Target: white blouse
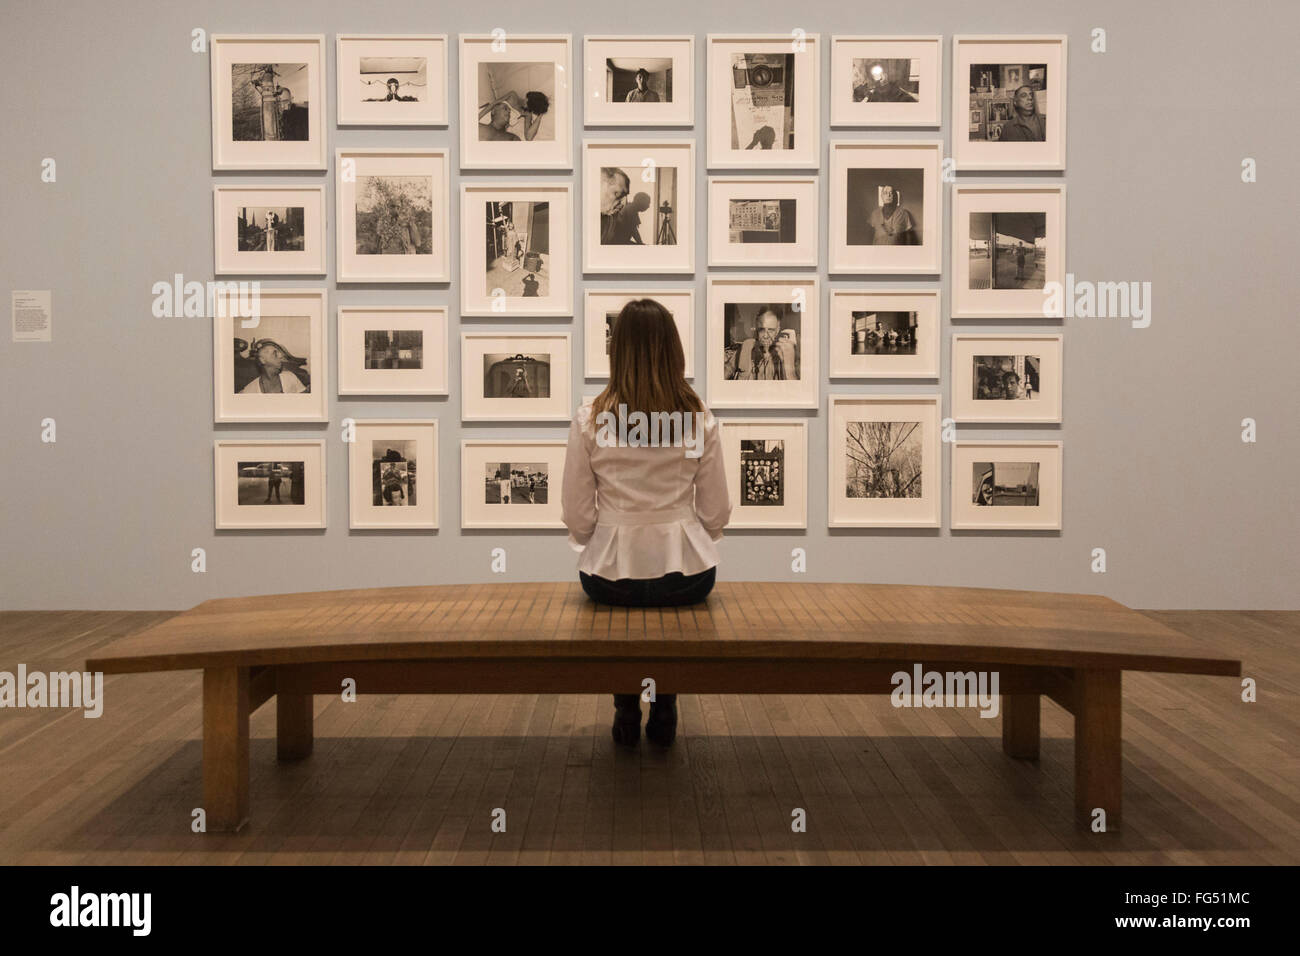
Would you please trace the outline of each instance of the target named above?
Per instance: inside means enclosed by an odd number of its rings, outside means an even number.
[[[574,415],[569,434],[562,487],[562,520],[570,532],[569,545],[580,553],[579,570],[613,580],[655,578],[677,570],[686,575],[699,573],[718,564],[717,544],[731,512],[717,419],[707,410],[701,455],[689,458],[683,446],[601,446],[589,424],[593,406],[584,403]]]

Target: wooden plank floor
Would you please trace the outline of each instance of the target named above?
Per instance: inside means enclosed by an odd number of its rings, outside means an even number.
[[[1151,617],[1245,660],[1245,674],[1258,680],[1258,703],[1242,703],[1236,681],[1219,677],[1127,674],[1124,687],[1124,832],[1115,835],[1076,832],[1072,820],[1073,725],[1065,711],[1044,700],[1040,765],[1009,760],[1001,751],[1000,720],[980,719],[974,710],[894,710],[887,697],[682,695],[678,742],[673,748],[620,752],[610,739],[611,699],[605,696],[377,696],[351,703],[316,697],[314,756],[300,763],[276,763],[274,702],[251,718],[251,824],[238,835],[192,834],[190,811],[200,803],[201,676],[197,671],[106,676],[104,717],[91,721],[70,710],[0,709],[0,864],[584,863],[1297,864],[1300,855],[1300,612],[1148,612]],[[0,670],[73,670],[107,642],[167,619],[167,613],[13,612],[0,614]],[[808,814],[807,833],[790,832],[791,811],[798,806]],[[489,828],[496,807],[506,810],[506,833]]]

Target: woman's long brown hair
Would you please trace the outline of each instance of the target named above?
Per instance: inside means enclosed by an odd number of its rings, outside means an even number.
[[[594,398],[591,420],[594,426],[601,412],[608,411],[616,415],[619,404],[626,404],[628,412],[703,412],[707,408],[685,377],[685,355],[676,324],[668,310],[655,300],[647,298],[630,301],[624,306],[615,321],[610,346],[610,379],[605,389]]]

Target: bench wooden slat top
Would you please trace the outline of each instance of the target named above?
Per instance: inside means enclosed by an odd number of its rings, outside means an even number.
[[[149,629],[106,645],[86,663],[89,670],[111,673],[343,661],[489,658],[600,659],[711,658],[817,660],[939,661],[1156,671],[1240,676],[1241,662],[1214,652],[1213,645],[1190,638],[1104,596],[993,589],[839,583],[719,582],[703,604],[674,608],[618,608],[592,603],[575,582],[504,583],[342,590],[210,600]]]

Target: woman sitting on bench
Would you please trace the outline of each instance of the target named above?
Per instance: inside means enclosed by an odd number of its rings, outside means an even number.
[[[563,481],[562,516],[572,547],[581,554],[578,564],[581,585],[594,602],[628,606],[668,606],[702,602],[713,586],[718,558],[716,545],[731,513],[717,422],[685,378],[684,352],[673,316],[657,301],[645,298],[627,303],[614,322],[610,346],[610,380],[590,405],[580,405],[571,422]],[[652,704],[645,728],[648,739],[665,747],[675,739],[677,717],[675,694],[661,694]],[[640,737],[641,714],[638,694],[616,694],[613,736],[617,743],[635,747]]]

